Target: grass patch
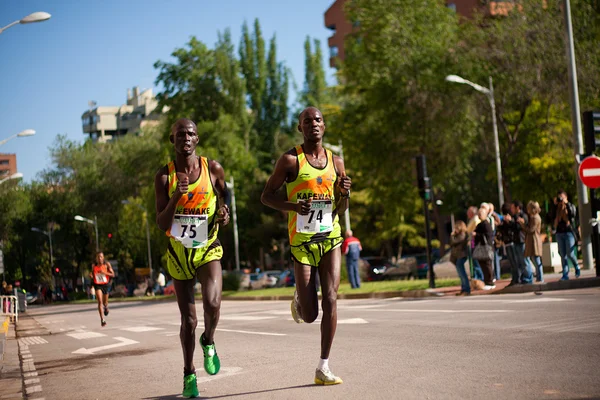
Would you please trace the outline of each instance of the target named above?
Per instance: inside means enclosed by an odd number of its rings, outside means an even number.
[[[352,289],[349,283],[344,283],[340,284],[338,293],[342,294],[346,294],[350,293],[355,294],[381,292],[387,292],[429,289],[429,281],[425,279],[423,280],[402,280],[394,281],[366,282],[362,283],[360,288],[356,289]],[[257,290],[243,291],[235,292],[231,291],[223,292],[223,297],[250,297],[273,296],[292,296],[296,288],[290,287],[284,288],[273,288]],[[438,279],[436,282],[436,287],[460,286],[460,279]]]

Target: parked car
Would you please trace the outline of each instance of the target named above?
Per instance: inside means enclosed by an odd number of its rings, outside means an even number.
[[[276,287],[282,273],[282,271],[278,270],[273,270],[269,271],[264,272],[267,276],[267,283],[266,287],[270,288],[275,287]]]
[[[174,285],[172,280],[168,282],[167,283],[163,289],[163,293],[166,297],[166,295],[174,295],[175,293]]]
[[[293,269],[290,269],[283,271],[280,275],[278,280],[277,287],[294,287],[295,285],[295,278],[294,271]]]
[[[411,270],[404,265],[398,265],[391,263],[386,257],[362,257],[360,261],[359,267],[366,269],[367,280],[372,281],[386,280],[403,279],[409,279],[411,275]]]
[[[262,289],[267,287],[268,281],[268,277],[266,273],[254,273],[250,274],[250,289]]]

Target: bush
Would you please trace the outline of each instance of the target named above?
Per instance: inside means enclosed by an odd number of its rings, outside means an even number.
[[[224,272],[223,275],[223,291],[238,291],[240,286],[240,278],[238,274],[230,272]]]

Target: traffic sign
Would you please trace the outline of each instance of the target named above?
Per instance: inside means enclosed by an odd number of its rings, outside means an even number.
[[[584,185],[592,189],[600,188],[600,158],[595,156],[589,156],[583,160],[580,164],[578,169],[578,173],[579,177]]]

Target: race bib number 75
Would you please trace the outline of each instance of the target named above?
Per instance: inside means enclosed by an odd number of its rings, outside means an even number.
[[[304,233],[314,233],[329,232],[333,230],[333,217],[332,219],[333,205],[332,200],[313,200],[311,204],[311,208],[308,215],[297,215],[297,232]]]
[[[208,240],[208,215],[193,215],[175,214],[172,226],[170,232],[172,237],[182,243],[187,248],[197,248],[204,247]]]

